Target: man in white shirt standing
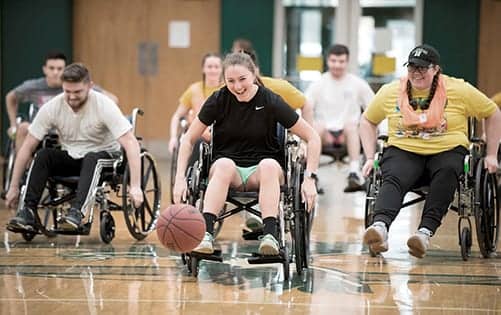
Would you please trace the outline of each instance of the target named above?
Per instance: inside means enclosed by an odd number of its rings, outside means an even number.
[[[54,97],[41,108],[28,130],[28,134],[20,149],[16,159],[11,183],[6,198],[7,205],[12,208],[18,201],[20,180],[33,153],[44,136],[53,128],[57,131],[62,149],[45,148],[38,151],[27,179],[27,189],[23,206],[9,222],[7,228],[11,230],[34,230],[34,215],[46,184],[47,179],[51,176],[80,176],[75,197],[71,202],[71,207],[63,218],[64,222],[75,228],[79,227],[87,209],[81,209],[88,194],[97,160],[103,158],[110,158],[123,146],[131,173],[129,193],[135,206],[139,206],[143,201],[143,193],[140,186],[140,147],[132,131],[132,126],[111,98],[91,89],[93,84],[87,69],[83,64],[71,64],[65,68],[62,74],[62,93]]]
[[[360,169],[360,144],[358,126],[362,110],[370,101],[375,94],[368,84],[360,78],[348,72],[349,50],[345,45],[336,44],[330,48],[326,59],[328,68],[327,72],[323,73],[320,79],[309,86],[305,94],[308,100],[314,106],[315,116],[314,126],[321,137],[323,146],[328,146],[340,141],[345,142],[347,147],[350,163],[350,172],[348,178],[348,184],[344,190],[346,193],[364,189]]]

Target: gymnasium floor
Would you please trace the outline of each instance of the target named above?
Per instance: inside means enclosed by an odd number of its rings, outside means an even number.
[[[284,283],[281,265],[249,265],[246,261],[249,252],[256,249],[258,241],[243,241],[241,237],[242,216],[233,217],[225,223],[218,242],[224,254],[224,263],[202,263],[197,280],[190,276],[178,255],[163,248],[159,243],[155,233],[142,242],[136,242],[128,233],[121,213],[114,214],[118,225],[116,237],[109,246],[99,240],[97,221],[89,237],[61,236],[51,240],[39,235],[30,243],[25,242],[21,236],[6,232],[5,223],[13,213],[2,205],[0,212],[0,231],[3,241],[0,246],[0,314],[227,314],[452,314],[501,313],[501,258],[481,259],[475,237],[472,256],[468,262],[462,261],[458,244],[457,229],[457,214],[450,212],[438,234],[433,238],[431,248],[424,259],[418,260],[407,255],[406,239],[415,231],[421,213],[416,207],[404,209],[390,231],[390,250],[381,258],[371,258],[362,246],[364,194],[360,192],[348,194],[342,192],[347,171],[346,166],[332,165],[320,168],[321,184],[327,192],[320,197],[318,214],[313,228],[311,246],[313,259],[310,271],[303,277],[291,273],[291,280]],[[163,183],[163,207],[168,205],[167,185],[168,160],[158,161]]]

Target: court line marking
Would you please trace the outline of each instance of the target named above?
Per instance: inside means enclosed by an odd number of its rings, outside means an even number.
[[[291,302],[289,301],[281,303],[243,301],[210,300],[194,300],[172,299],[143,299],[139,300],[129,299],[91,299],[91,301],[109,303],[128,303],[132,302],[141,303],[179,303],[206,304],[221,304],[264,305],[291,306],[289,305],[304,306],[326,306],[339,305],[338,302],[328,303],[305,303]],[[367,306],[361,303],[360,307],[348,307],[348,309],[401,309],[403,308],[415,310],[435,310],[458,311],[478,311],[489,312],[496,311],[496,309],[476,308],[457,307],[429,306],[398,306],[369,304],[371,306]],[[79,303],[89,303],[89,299],[65,299],[57,298],[52,299],[30,298],[0,298],[0,301],[5,302],[46,302]]]

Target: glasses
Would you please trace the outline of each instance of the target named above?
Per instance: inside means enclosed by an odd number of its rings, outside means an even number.
[[[420,74],[424,74],[430,69],[434,66],[431,64],[428,66],[419,66],[408,64],[407,67],[408,72],[411,73],[419,72]]]

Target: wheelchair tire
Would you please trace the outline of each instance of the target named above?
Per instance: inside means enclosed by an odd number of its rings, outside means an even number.
[[[131,235],[137,240],[143,240],[156,226],[156,222],[160,213],[160,204],[161,188],[155,161],[151,155],[146,151],[142,150],[141,155],[141,188],[143,192],[144,202],[139,208],[134,208],[129,199],[127,191],[130,177],[130,170],[128,164],[124,169],[124,174],[122,180],[122,207],[126,224]]]
[[[484,258],[489,258],[492,254],[496,252],[499,235],[500,212],[499,205],[499,199],[497,185],[497,180],[495,174],[488,174],[486,170],[483,167],[483,158],[477,164],[475,176],[475,207],[474,211],[476,224],[476,231],[480,252]]]
[[[191,256],[190,263],[190,270],[193,277],[197,277],[199,272],[199,259],[195,257]]]
[[[471,254],[471,250],[472,240],[471,230],[467,227],[463,227],[462,232],[461,230],[460,240],[461,254],[463,261],[467,261]]]
[[[302,166],[299,164],[295,171],[293,182],[294,182],[294,226],[293,234],[294,254],[297,274],[302,274],[303,270],[304,269],[308,268],[309,252],[309,235],[310,229],[308,225],[309,216],[306,210],[305,203],[302,202],[301,197],[301,185],[303,177],[302,170]]]
[[[100,222],[100,237],[103,242],[107,244],[108,244],[112,241],[115,236],[115,228],[116,230],[114,219],[112,215],[108,212],[103,212],[101,213]]]
[[[11,139],[8,136],[7,141],[5,156],[5,159],[3,167],[3,182],[2,180],[4,194],[6,193],[9,187],[11,182],[14,164],[16,154],[15,147],[15,142]]]
[[[366,196],[365,207],[365,215],[364,220],[365,228],[367,228],[373,224],[374,218],[374,211],[376,199],[376,184],[373,179],[373,175],[370,175],[367,180],[368,181],[367,186]]]
[[[288,281],[290,277],[290,265],[289,254],[289,250],[286,245],[286,247],[283,248],[283,264],[282,262],[283,267],[284,277],[284,281]]]
[[[28,242],[32,241],[36,235],[36,233],[24,232],[22,234],[23,239]]]
[[[177,167],[177,159],[179,150],[178,146],[176,146],[172,154],[170,168],[170,188],[169,186],[170,192],[170,198],[171,204],[174,204],[173,193],[174,186],[175,182],[175,178]]]

